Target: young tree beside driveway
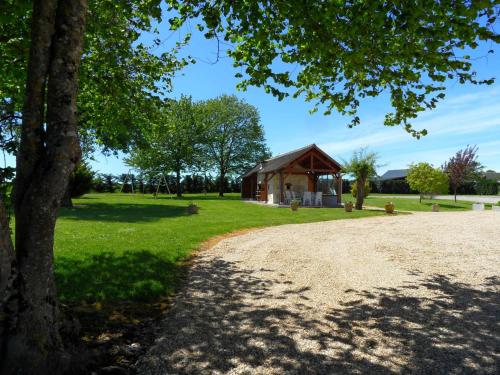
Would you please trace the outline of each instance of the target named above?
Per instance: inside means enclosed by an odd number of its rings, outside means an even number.
[[[355,208],[358,210],[362,210],[365,194],[365,186],[371,177],[375,177],[376,173],[378,156],[375,152],[368,152],[364,149],[354,152],[350,160],[344,163],[343,172],[353,175],[356,180],[356,201]]]
[[[466,182],[478,177],[480,173],[481,165],[477,160],[477,153],[478,149],[477,146],[468,146],[464,149],[459,151],[444,164],[443,169],[449,178],[450,185],[453,190],[455,203],[457,199],[457,190]]]
[[[430,195],[435,194],[446,193],[448,189],[448,176],[441,170],[432,166],[428,163],[411,164],[406,178],[412,190],[418,191],[420,195],[420,203],[422,200],[423,195],[428,194]]]

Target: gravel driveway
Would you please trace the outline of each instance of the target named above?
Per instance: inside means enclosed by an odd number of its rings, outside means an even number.
[[[145,374],[216,373],[232,374],[387,373],[451,374],[458,373],[499,373],[500,358],[500,213],[488,212],[418,213],[405,216],[380,217],[272,227],[224,240],[196,258],[183,288],[158,329],[158,341],[140,362],[140,372]]]

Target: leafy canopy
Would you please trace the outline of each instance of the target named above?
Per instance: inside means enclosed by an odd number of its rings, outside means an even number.
[[[302,1],[277,0],[271,1],[193,0],[187,1],[169,0],[170,8],[178,12],[180,16],[170,19],[171,29],[178,29],[191,18],[199,19],[198,29],[205,31],[205,36],[234,46],[227,53],[233,59],[235,67],[241,68],[239,88],[244,89],[251,85],[261,87],[280,99],[290,95],[296,97],[303,94],[307,100],[315,103],[314,109],[325,108],[325,115],[335,110],[352,117],[351,126],[359,124],[358,108],[362,98],[376,96],[388,91],[394,111],[386,115],[384,124],[390,126],[401,125],[416,138],[426,134],[426,130],[414,130],[410,123],[421,111],[434,108],[439,100],[444,98],[445,84],[447,80],[476,84],[492,84],[493,78],[478,79],[472,68],[473,57],[468,52],[477,48],[480,41],[500,42],[500,37],[493,28],[500,11],[497,0],[471,1],[446,0],[442,1],[381,1],[306,0]]]
[[[342,169],[344,173],[350,174],[354,176],[356,180],[360,180],[363,184],[369,179],[377,175],[377,168],[378,154],[374,152],[369,152],[365,149],[361,149],[354,152],[350,160],[345,162]]]
[[[444,164],[443,169],[447,174],[451,185],[455,191],[467,181],[475,178],[479,176],[481,169],[481,165],[477,160],[477,153],[478,149],[477,146],[468,146],[464,149],[459,151]]]
[[[171,172],[182,172],[194,167],[197,147],[200,136],[200,127],[196,121],[196,104],[192,102],[191,97],[183,96],[177,101],[173,100],[167,101],[157,108],[157,114],[155,118],[150,120],[150,127],[143,132],[142,142],[131,149],[131,155],[125,160],[128,164],[144,172],[161,171],[166,173]]]
[[[154,25],[162,21],[162,0],[89,0],[84,49],[80,68],[79,89],[77,100],[80,136],[85,154],[90,155],[97,147],[105,151],[118,150],[125,150],[140,139],[143,129],[147,126],[157,103],[171,88],[171,82],[174,74],[190,62],[190,58],[179,58],[177,54],[189,38],[189,35],[175,44],[173,48],[164,52],[158,52],[159,38],[154,39],[151,45],[146,45],[140,37],[142,33],[160,34]],[[0,138],[8,133],[8,124],[19,124],[23,98],[30,39],[30,26],[32,7],[32,2],[27,0],[5,0],[0,3],[0,79]],[[9,152],[16,151],[10,148]],[[3,114],[9,114],[8,118]]]
[[[237,175],[241,174],[260,161],[267,158],[270,154],[265,143],[264,132],[257,108],[233,96],[224,95],[217,98],[199,102],[198,120],[203,129],[200,145],[200,154],[204,157],[199,162],[204,165],[204,170],[217,170],[219,175],[223,177],[227,175]]]
[[[409,184],[411,189],[418,191],[421,195],[428,194],[432,194],[447,193],[448,187],[448,176],[441,170],[432,166],[428,163],[411,164],[406,179]]]

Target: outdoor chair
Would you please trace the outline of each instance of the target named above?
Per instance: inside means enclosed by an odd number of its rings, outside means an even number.
[[[302,202],[304,206],[308,205],[312,205],[312,193],[310,192],[304,192],[303,195]],[[307,201],[308,203],[308,204],[306,203]]]
[[[302,200],[301,195],[300,193],[293,191],[292,192],[292,198],[293,200],[297,200],[301,201]]]
[[[314,205],[322,207],[322,192],[316,192],[314,198]]]
[[[293,199],[292,192],[290,190],[286,190],[285,193],[284,200],[284,204],[290,204],[292,199]]]

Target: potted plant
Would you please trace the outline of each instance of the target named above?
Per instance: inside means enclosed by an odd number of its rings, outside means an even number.
[[[496,205],[492,205],[492,209],[493,211],[497,211],[500,212],[500,201],[498,201]]]
[[[191,202],[188,206],[187,208],[188,214],[197,214],[199,211],[199,207],[195,204]]]
[[[384,207],[385,208],[385,212],[389,214],[393,214],[395,209],[395,205],[391,202],[387,202]]]
[[[350,201],[349,201],[345,203],[344,206],[346,212],[352,212],[354,204]]]
[[[484,203],[477,202],[472,205],[472,209],[475,211],[483,211],[484,209]]]
[[[299,207],[300,203],[300,201],[296,199],[293,199],[290,204],[291,210],[293,211],[297,211]]]
[[[440,208],[439,204],[435,203],[437,204],[433,204],[432,207],[432,212],[439,212]]]

